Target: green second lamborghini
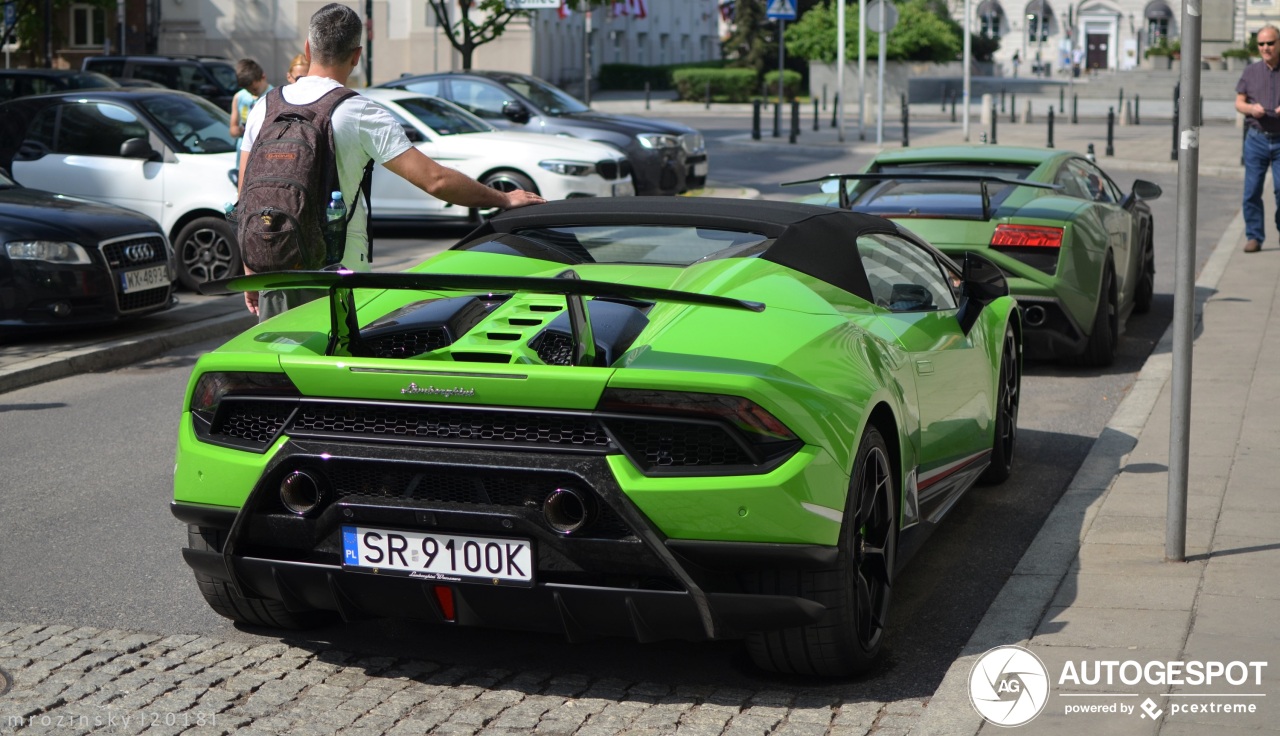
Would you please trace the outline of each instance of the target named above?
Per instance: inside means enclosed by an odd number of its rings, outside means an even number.
[[[1125,193],[1095,163],[1076,153],[1064,150],[975,145],[900,149],[879,153],[862,173],[822,177],[824,194],[801,199],[883,216],[902,224],[954,258],[975,251],[991,259],[1007,275],[1010,290],[1023,309],[1027,356],[1038,359],[1061,359],[1081,366],[1110,366],[1129,314],[1148,312],[1153,301],[1155,268],[1152,212],[1146,202],[1161,196],[1160,186],[1140,179]]]
[[[757,664],[773,671],[840,676],[866,671],[882,647],[893,583],[910,555],[974,482],[1003,482],[1013,469],[1021,372],[1021,323],[1000,270],[976,253],[957,263],[887,219],[814,205],[715,199],[626,198],[567,200],[500,213],[447,251],[404,273],[299,272],[245,276],[221,284],[228,289],[324,288],[329,295],[264,322],[199,359],[189,382],[178,441],[172,512],[188,526],[187,560],[209,605],[235,622],[285,628],[305,627],[325,618],[412,617],[447,626],[481,626],[559,632],[573,640],[620,635],[640,640],[745,638]]]

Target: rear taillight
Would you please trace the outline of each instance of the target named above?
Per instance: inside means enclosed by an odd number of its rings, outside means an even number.
[[[635,412],[693,419],[710,419],[726,421],[749,436],[760,441],[795,440],[796,436],[781,422],[760,406],[745,398],[726,395],[626,389],[607,389],[598,404],[598,410],[613,412]]]
[[[991,247],[1034,247],[1061,248],[1063,235],[1063,229],[1059,227],[1024,225],[1001,224],[996,227],[990,243]]]
[[[192,395],[190,409],[195,414],[202,417],[206,422],[211,422],[223,398],[228,395],[264,397],[296,397],[300,395],[298,390],[286,375],[278,373],[252,372],[209,372],[201,376]]]

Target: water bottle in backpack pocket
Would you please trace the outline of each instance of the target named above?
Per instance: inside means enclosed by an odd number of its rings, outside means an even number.
[[[348,219],[347,210],[341,191],[336,190],[331,193],[331,197],[326,208],[326,220],[324,232],[324,236],[326,247],[326,264],[340,264],[344,254]]]

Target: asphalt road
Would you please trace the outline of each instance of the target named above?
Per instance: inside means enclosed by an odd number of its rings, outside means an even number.
[[[1165,187],[1166,197],[1153,203],[1157,219],[1157,299],[1152,313],[1132,319],[1115,367],[1085,372],[1048,365],[1028,365],[1024,387],[1019,455],[1014,475],[1002,486],[971,491],[908,568],[897,587],[887,647],[877,672],[854,682],[818,682],[771,677],[753,669],[737,642],[637,644],[619,639],[572,646],[558,637],[507,632],[432,628],[395,620],[324,629],[287,641],[316,641],[359,653],[416,656],[473,666],[587,675],[833,695],[848,700],[919,701],[929,697],[1065,487],[1170,319],[1175,195],[1173,176],[1142,174]],[[186,532],[168,513],[174,442],[183,390],[195,357],[215,345],[202,343],[117,372],[79,376],[0,395],[0,514],[7,532],[0,537],[0,620],[81,625],[172,633],[202,633],[225,639],[256,642],[280,640],[280,633],[237,628],[205,607],[180,556]],[[697,123],[711,137],[715,176],[771,192],[771,183],[859,166],[861,161],[799,154],[749,158],[716,148],[730,129],[702,117]],[[1200,190],[1201,263],[1238,208],[1239,182],[1204,179]],[[459,233],[426,227],[396,229],[379,235],[380,266],[415,260]],[[1112,171],[1122,187],[1134,176]]]

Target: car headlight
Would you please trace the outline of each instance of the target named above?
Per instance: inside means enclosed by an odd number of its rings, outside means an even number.
[[[654,149],[661,149],[674,148],[679,146],[680,142],[678,137],[670,134],[652,133],[636,134],[637,139],[645,148]]]
[[[82,246],[75,243],[54,241],[14,241],[5,244],[6,253],[11,260],[35,260],[66,264],[88,264],[93,263],[88,253]]]
[[[680,144],[686,153],[693,153],[701,151],[704,147],[704,143],[703,136],[699,133],[695,132],[680,136]]]
[[[593,173],[595,169],[594,164],[587,162],[564,160],[546,160],[539,162],[539,166],[544,169],[559,174],[569,176],[585,176]]]

